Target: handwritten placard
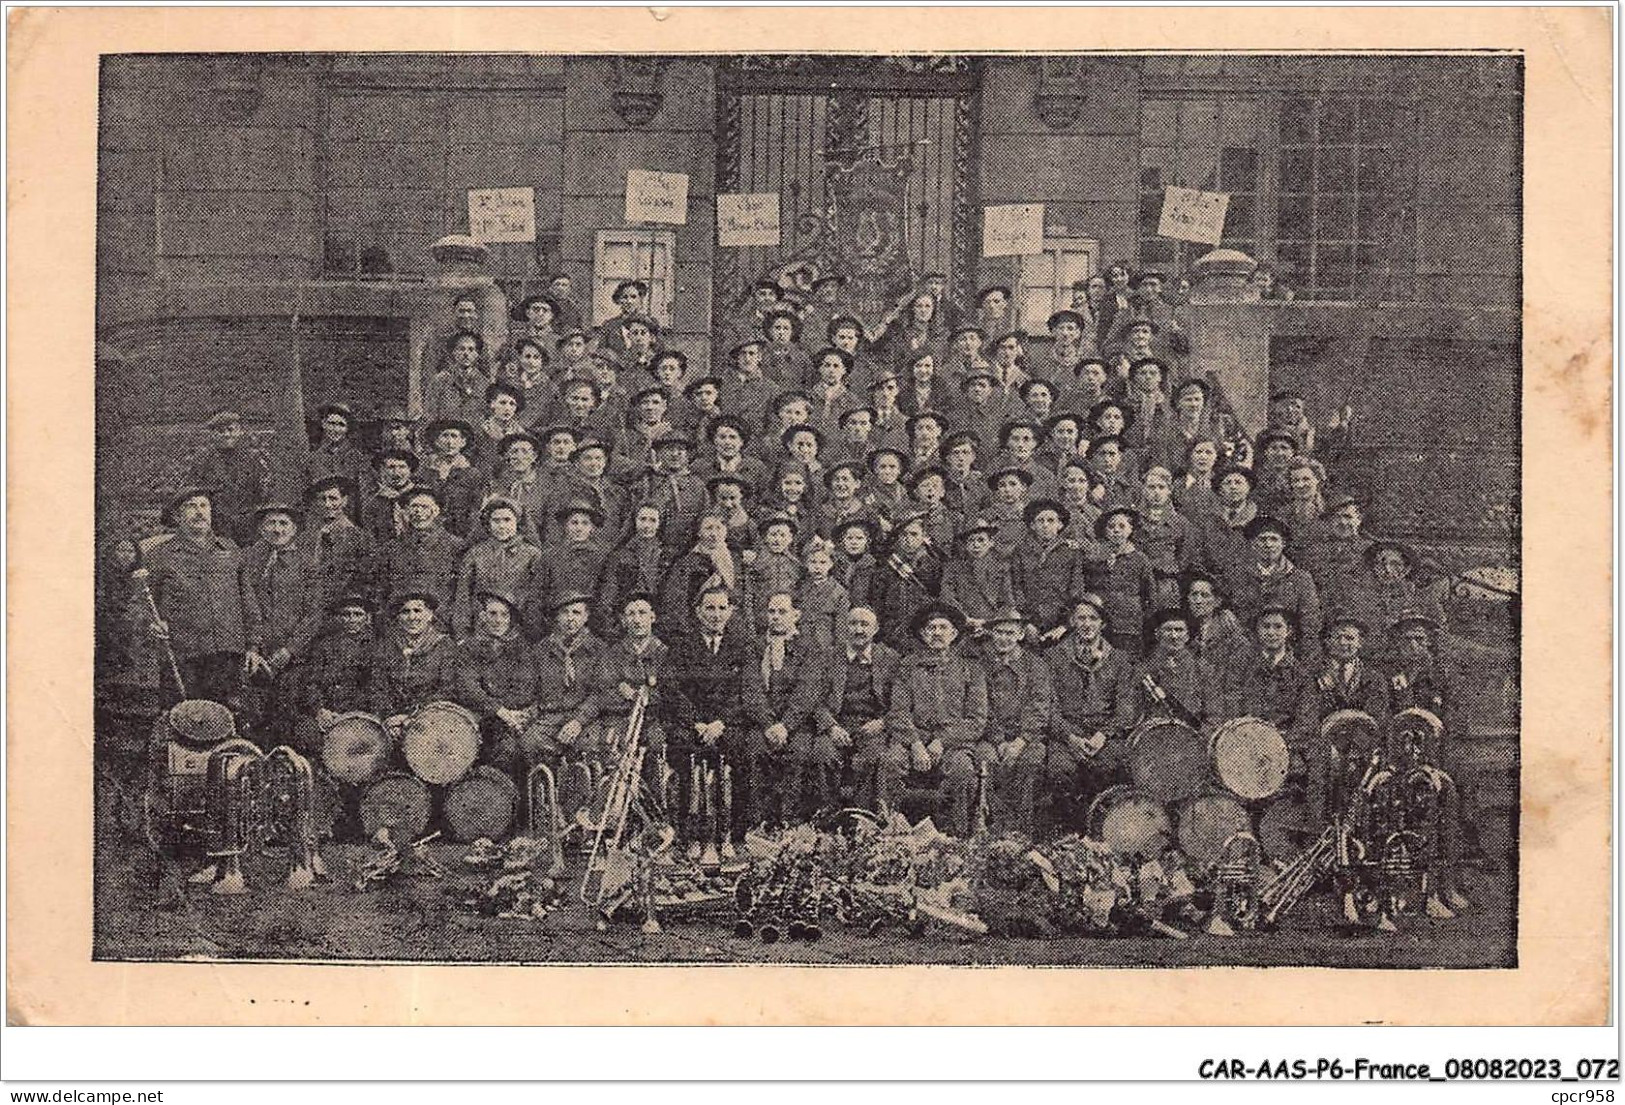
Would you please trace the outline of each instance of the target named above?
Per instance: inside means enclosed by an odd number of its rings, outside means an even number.
[[[982,255],[988,257],[1033,255],[1044,252],[1044,204],[1009,204],[984,207],[984,235]]]
[[[779,194],[775,192],[750,194],[720,194],[716,197],[717,207],[718,245],[724,247],[776,246],[781,242]]]
[[[689,177],[685,174],[630,169],[627,174],[625,201],[625,220],[630,223],[657,223],[678,225],[686,223],[686,217]]]
[[[492,189],[472,189],[468,191],[469,234],[475,240],[488,243],[533,242],[536,236],[534,190],[530,186]]]
[[[1215,246],[1221,242],[1230,194],[1201,191],[1175,186],[1167,186],[1158,229],[1159,236]]]

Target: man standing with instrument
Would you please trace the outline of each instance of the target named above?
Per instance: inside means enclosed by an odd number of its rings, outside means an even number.
[[[678,779],[677,806],[680,834],[696,856],[707,828],[703,797],[695,785],[702,772],[709,771],[716,782],[718,833],[732,836],[732,828],[722,810],[734,808],[730,786],[732,772],[742,767],[747,723],[743,690],[755,658],[744,626],[737,624],[737,605],[729,588],[713,584],[701,588],[694,601],[695,631],[678,637],[668,658],[670,675],[664,682],[662,701],[667,718],[668,760]]]
[[[142,608],[147,632],[170,652],[169,678],[180,697],[209,699],[239,709],[244,672],[261,670],[267,666],[261,654],[262,619],[242,554],[232,541],[214,532],[211,493],[202,487],[187,487],[170,500],[161,519],[177,531],[151,548],[144,580],[150,602]]]
[[[1045,766],[1051,801],[1051,818],[1058,829],[1082,831],[1088,802],[1099,792],[1123,780],[1127,758],[1127,738],[1137,719],[1137,685],[1133,660],[1106,640],[1105,600],[1089,592],[1072,604],[1069,620],[1070,633],[1062,643],[1045,654],[1056,704]]]
[[[982,668],[952,650],[965,626],[963,615],[955,608],[939,602],[929,602],[917,610],[909,627],[923,647],[902,661],[894,688],[887,726],[893,740],[908,750],[911,766],[919,773],[939,771],[941,824],[945,832],[967,838],[971,833],[977,778],[975,747],[986,732],[988,717],[987,684]]]
[[[813,716],[823,686],[821,675],[828,667],[828,656],[812,636],[799,631],[800,613],[790,592],[780,590],[768,597],[763,607],[764,631],[761,637],[759,661],[746,677],[744,697],[750,728],[745,747],[745,824],[792,825],[803,819],[803,781],[809,776],[826,774],[831,757],[821,754],[834,749],[816,738]]]
[[[993,796],[1008,823],[996,828],[1010,828],[1032,837],[1034,830],[1036,782],[1046,760],[1045,738],[1054,712],[1053,688],[1047,664],[1022,644],[1027,622],[1021,612],[1013,608],[996,612],[987,622],[990,635],[989,647],[982,652],[981,662],[987,685],[989,723],[984,740],[975,746],[978,759],[986,768]]]

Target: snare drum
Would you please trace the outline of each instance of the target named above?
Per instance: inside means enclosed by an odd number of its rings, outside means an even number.
[[[499,840],[508,832],[518,808],[519,796],[518,788],[507,774],[489,765],[477,765],[460,780],[449,787],[443,801],[442,814],[449,836],[455,841],[468,842],[481,838]]]
[[[359,812],[362,827],[369,838],[381,828],[388,828],[395,843],[400,846],[422,837],[430,819],[430,796],[427,786],[418,778],[403,772],[394,772],[385,775],[370,785],[360,797]]]
[[[1173,829],[1165,809],[1156,799],[1129,785],[1118,785],[1103,791],[1091,804],[1088,820],[1091,836],[1101,841],[1118,854],[1146,859],[1159,857],[1173,839]]]
[[[448,785],[463,777],[476,762],[480,746],[478,717],[467,709],[450,702],[437,701],[426,704],[411,715],[403,730],[401,744],[406,761],[418,778],[432,785]]]
[[[1210,760],[1207,745],[1197,731],[1185,723],[1170,718],[1153,718],[1142,722],[1132,733],[1129,744],[1130,775],[1136,787],[1163,804],[1177,803],[1200,794],[1206,787],[1210,770]]]
[[[1229,790],[1243,799],[1254,801],[1267,798],[1277,793],[1285,781],[1290,763],[1290,752],[1284,737],[1274,725],[1255,717],[1241,717],[1225,722],[1217,728],[1210,743],[1210,750],[1219,779]]]
[[[393,742],[381,719],[364,712],[355,711],[342,713],[322,737],[321,760],[331,778],[338,782],[357,785],[372,782],[382,774],[393,749]]]
[[[1238,834],[1253,834],[1252,819],[1245,806],[1230,794],[1210,793],[1193,798],[1181,807],[1178,818],[1178,837],[1181,848],[1198,869],[1217,863],[1230,839]]]

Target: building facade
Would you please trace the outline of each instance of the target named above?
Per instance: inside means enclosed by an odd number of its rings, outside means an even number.
[[[1377,527],[1434,542],[1473,562],[1515,563],[1517,539],[1522,68],[1516,56],[1099,55],[890,58],[863,56],[646,57],[498,55],[112,55],[103,60],[98,227],[98,482],[107,503],[140,508],[160,498],[208,410],[237,406],[275,453],[302,449],[305,406],[339,396],[376,408],[412,401],[448,280],[430,245],[466,231],[469,188],[534,188],[535,242],[491,244],[485,268],[508,303],[568,272],[593,323],[613,313],[608,294],[621,278],[646,278],[670,343],[703,360],[758,276],[805,279],[835,258],[870,273],[875,297],[927,271],[943,271],[961,303],[987,283],[1015,287],[1019,325],[1037,336],[1073,281],[1118,260],[1187,274],[1207,248],[1156,235],[1166,185],[1230,193],[1223,245],[1274,266],[1297,299],[1247,303],[1211,313],[1212,335],[1262,375],[1263,387],[1298,386],[1321,413],[1349,404],[1362,414],[1354,449]],[[779,246],[718,247],[714,196],[734,192],[779,194]],[[632,168],[687,175],[687,219],[680,225],[628,225],[622,199]],[[1044,203],[1044,252],[1019,258],[980,256],[983,206]]]

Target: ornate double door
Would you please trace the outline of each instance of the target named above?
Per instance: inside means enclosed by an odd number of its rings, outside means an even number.
[[[938,270],[948,275],[951,294],[963,301],[975,277],[975,155],[980,74],[975,59],[958,56],[909,57],[748,56],[720,66],[718,98],[718,192],[779,194],[780,241],[777,246],[719,247],[713,292],[719,326],[747,311],[751,283],[766,276],[803,295],[818,276],[833,273],[847,278],[842,299],[874,334],[922,274]]]

